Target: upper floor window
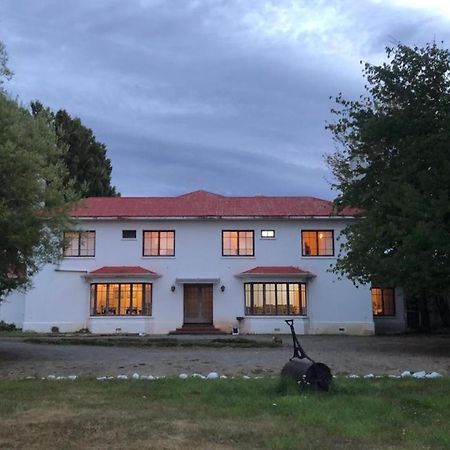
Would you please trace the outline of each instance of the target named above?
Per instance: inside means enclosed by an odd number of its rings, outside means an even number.
[[[306,287],[305,283],[244,283],[245,299],[245,315],[306,315],[307,310],[306,299]]]
[[[175,231],[171,230],[157,230],[153,231],[143,231],[143,256],[175,256]]]
[[[122,239],[136,239],[136,230],[122,230]]]
[[[274,239],[275,237],[275,230],[261,230],[261,238],[264,239]]]
[[[372,287],[371,292],[373,316],[395,316],[395,292],[394,288],[384,288]]]
[[[302,230],[302,256],[334,256],[334,234],[333,230]]]
[[[64,248],[63,255],[73,257],[91,257],[95,256],[95,231],[69,231],[64,233]]]
[[[222,230],[222,256],[254,256],[254,230],[244,230],[228,231]]]

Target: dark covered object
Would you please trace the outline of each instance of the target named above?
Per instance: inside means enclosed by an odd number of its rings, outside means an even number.
[[[282,377],[291,378],[304,387],[309,387],[318,390],[328,391],[332,381],[332,376],[331,371],[327,365],[313,360],[306,354],[300,344],[296,335],[292,320],[285,320],[291,330],[293,341],[294,353],[292,358],[285,365],[282,370],[281,375]]]

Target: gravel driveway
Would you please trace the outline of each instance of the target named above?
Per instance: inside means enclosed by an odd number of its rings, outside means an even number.
[[[283,365],[292,354],[290,336],[284,336],[282,348],[206,348],[202,347],[176,348],[108,347],[76,345],[59,345],[26,343],[20,338],[0,338],[0,379],[11,378],[22,378],[28,376],[67,375],[72,374],[98,376],[138,373],[142,375],[177,375],[182,372],[206,374],[213,371],[228,375],[269,375],[278,374]],[[366,337],[344,336],[299,336],[300,340],[305,350],[314,360],[327,363],[335,374],[398,374],[405,370],[420,371],[436,371],[444,375],[450,375],[450,336],[376,336]],[[252,339],[270,339],[270,337],[252,337]]]

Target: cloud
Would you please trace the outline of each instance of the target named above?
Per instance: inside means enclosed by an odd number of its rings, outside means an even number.
[[[15,76],[8,88],[26,102],[36,98],[53,108],[63,108],[82,119],[108,147],[113,166],[113,181],[124,195],[153,195],[176,194],[200,188],[235,195],[252,193],[313,195],[328,198],[332,196],[326,178],[330,176],[321,155],[334,149],[330,135],[324,129],[332,103],[328,97],[342,91],[347,98],[354,98],[363,91],[359,60],[378,62],[384,59],[384,46],[396,41],[422,44],[433,39],[447,39],[449,35],[448,16],[442,13],[445,4],[407,4],[401,1],[383,2],[265,0],[131,1],[107,0],[64,2],[57,0],[3,0],[0,9],[0,39],[6,42]]]

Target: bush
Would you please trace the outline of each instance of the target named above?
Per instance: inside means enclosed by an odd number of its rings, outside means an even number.
[[[2,320],[1,322],[0,320],[0,331],[14,331],[17,329],[15,325],[16,324],[11,323],[7,323]]]

